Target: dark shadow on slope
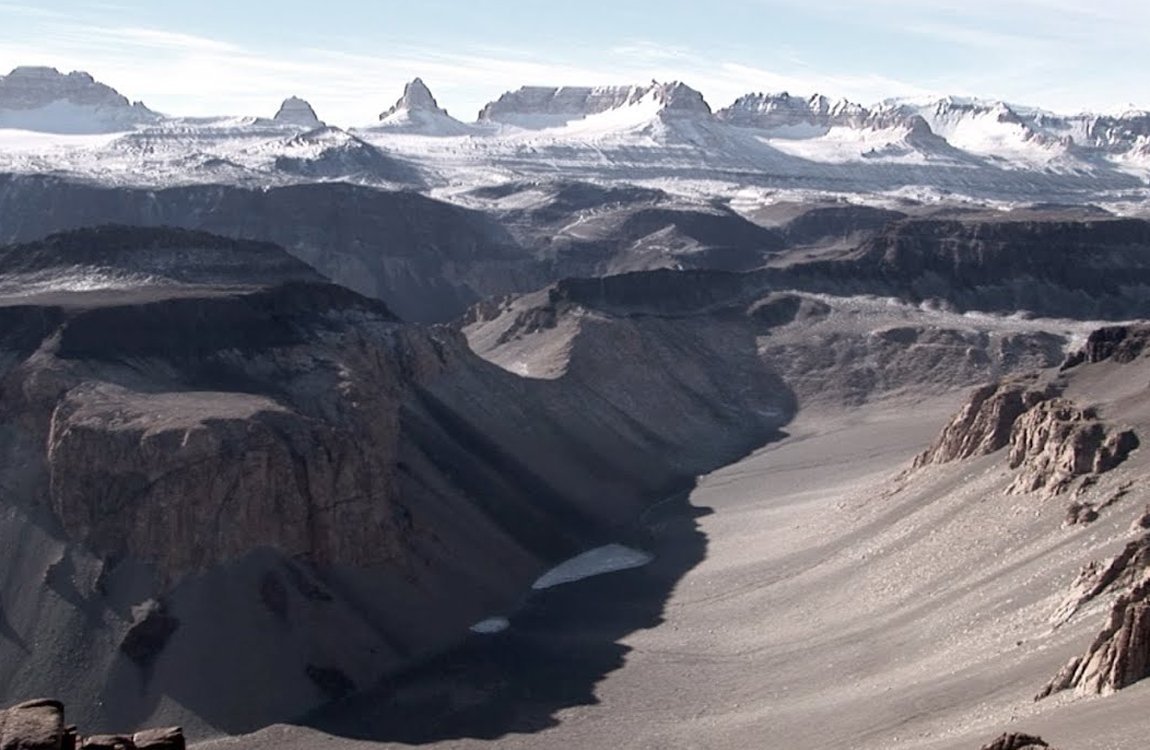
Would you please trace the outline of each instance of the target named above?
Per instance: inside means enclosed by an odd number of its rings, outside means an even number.
[[[384,682],[366,692],[317,711],[298,723],[338,736],[365,740],[419,745],[460,738],[497,739],[506,735],[538,732],[558,724],[557,712],[570,707],[596,704],[595,686],[623,664],[630,648],[619,642],[630,633],[662,625],[665,604],[679,580],[706,557],[707,541],[696,520],[713,511],[689,505],[689,490],[648,510],[632,544],[655,554],[655,560],[645,567],[596,577],[531,594],[511,618],[511,628],[495,636],[472,635],[458,648],[434,660]]]
[[[31,652],[24,640],[11,624],[4,610],[3,604],[0,602],[0,639],[8,641],[14,644],[18,649],[26,654]]]

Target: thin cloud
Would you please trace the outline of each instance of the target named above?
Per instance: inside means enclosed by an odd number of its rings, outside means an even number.
[[[398,97],[404,83],[417,76],[424,77],[443,105],[462,119],[471,119],[483,104],[520,85],[601,85],[641,83],[652,80],[681,80],[702,91],[716,109],[751,91],[785,91],[804,96],[817,93],[867,104],[887,98],[957,94],[996,97],[1058,109],[1111,108],[1143,90],[1137,66],[1109,66],[1104,85],[1083,86],[1075,70],[1096,63],[1094,49],[1126,38],[1093,39],[1090,32],[1117,8],[1117,3],[1099,0],[1095,8],[1063,0],[1021,0],[1016,4],[979,0],[873,0],[868,6],[869,23],[882,23],[887,13],[904,16],[898,32],[907,39],[928,38],[972,50],[970,65],[929,75],[913,65],[901,70],[847,72],[821,49],[795,43],[758,51],[753,60],[734,60],[683,45],[668,45],[653,39],[633,38],[592,55],[576,51],[542,58],[537,48],[487,45],[391,45],[379,56],[321,46],[288,50],[259,49],[216,38],[139,25],[86,24],[50,14],[35,21],[36,34],[0,29],[0,70],[24,64],[50,64],[65,70],[86,70],[131,98],[170,114],[269,114],[286,95],[309,98],[324,119],[346,125],[368,123]],[[835,15],[858,6],[842,0],[800,4],[813,12]],[[1042,34],[1020,34],[1005,20],[1022,12],[1032,15],[1030,25]],[[24,4],[0,3],[0,13],[30,11]],[[773,5],[800,5],[799,0],[773,0]],[[960,21],[954,20],[960,9],[967,11]]]
[[[38,5],[10,3],[0,3],[0,13],[5,13],[9,14],[42,18],[66,18],[67,14],[46,9]]]
[[[917,22],[904,25],[901,29],[907,33],[928,37],[985,51],[991,50],[1017,52],[1025,49],[1033,51],[1050,49],[1056,42],[981,28],[936,22]]]

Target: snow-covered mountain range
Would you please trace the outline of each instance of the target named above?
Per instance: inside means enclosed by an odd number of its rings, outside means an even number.
[[[65,134],[106,133],[119,132],[158,122],[162,117],[139,102],[131,103],[112,88],[96,81],[88,73],[74,72],[64,75],[50,67],[18,67],[6,76],[0,76],[0,128],[26,130]]]
[[[1144,203],[1150,193],[1150,113],[1060,115],[1004,103],[950,97],[933,101],[888,100],[872,106],[825,98],[755,93],[714,111],[699,92],[680,82],[613,87],[522,87],[486,105],[472,124],[448,115],[422,80],[415,79],[373,125],[345,130],[325,124],[305,100],[289,97],[274,117],[178,118],[157,114],[83,73],[63,74],[51,68],[19,68],[0,79],[0,170],[18,173],[56,173],[117,184],[162,185],[194,183],[271,184],[337,179],[389,186],[419,187],[451,196],[462,188],[541,176],[646,183],[721,194],[785,190],[926,199],[960,196],[982,201],[1030,201]]]

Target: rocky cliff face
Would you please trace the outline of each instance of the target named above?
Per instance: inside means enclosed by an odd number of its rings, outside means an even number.
[[[1058,627],[1066,623],[1084,606],[1105,593],[1130,589],[1140,583],[1150,566],[1150,537],[1144,536],[1125,545],[1121,552],[1106,562],[1094,561],[1083,567],[1066,597],[1050,619],[1052,626]]]
[[[818,94],[805,98],[784,92],[777,94],[754,93],[739,97],[732,105],[716,112],[717,118],[735,125],[771,130],[806,128],[825,129],[838,125],[845,126],[862,125],[868,114],[864,107],[845,101],[833,102],[826,97]]]
[[[54,232],[110,223],[150,226],[179,226],[233,237],[275,242],[334,281],[361,293],[384,300],[401,317],[411,320],[448,321],[480,297],[546,284],[546,266],[532,257],[491,217],[410,193],[392,193],[345,184],[322,184],[266,189],[248,189],[220,186],[193,186],[156,191],[99,188],[75,183],[14,177],[0,179],[0,239],[8,243],[36,240]],[[335,158],[344,158],[349,152],[336,149]],[[326,138],[321,130],[310,139]]]
[[[1028,380],[986,385],[974,391],[967,402],[946,427],[934,445],[915,458],[914,468],[990,454],[1009,446],[1008,465],[1017,472],[1007,491],[1018,494],[1042,491],[1050,495],[1065,493],[1076,480],[1089,477],[1091,481],[1117,467],[1141,444],[1133,430],[1118,428],[1100,419],[1094,410],[1080,408],[1067,399],[1057,397],[1062,388],[1052,383],[1040,385]]]
[[[9,698],[62,689],[96,727],[131,726],[160,716],[237,732],[296,715],[456,642],[472,623],[508,610],[546,566],[612,537],[652,501],[768,439],[793,409],[789,392],[722,342],[713,346],[723,375],[674,367],[677,352],[655,340],[618,342],[615,365],[587,359],[581,376],[558,382],[527,381],[482,362],[453,331],[401,325],[382,304],[317,279],[313,272],[269,245],[235,243],[229,248],[246,260],[201,276],[179,268],[228,249],[228,242],[185,231],[117,229],[86,232],[0,253],[15,270],[50,274],[86,257],[135,280],[117,286],[6,297],[0,303],[0,468],[0,539],[26,542],[0,545],[0,561],[17,581],[42,581],[40,586],[0,589],[0,665],[13,677],[2,688]],[[88,663],[82,677],[63,687],[45,663],[65,651]],[[168,269],[163,279],[137,273],[147,265]],[[169,694],[182,709],[159,702]]]
[[[1150,119],[1146,112],[1134,111],[1120,115],[1101,116],[1088,114],[1065,116],[1013,106],[1003,102],[948,97],[932,101],[916,102],[892,100],[873,106],[866,106],[845,100],[834,101],[818,94],[806,98],[785,93],[771,94],[757,93],[741,96],[730,106],[719,111],[716,117],[734,125],[757,128],[795,137],[808,137],[832,128],[873,129],[898,127],[921,131],[925,135],[947,139],[960,148],[968,146],[977,153],[987,147],[977,141],[991,131],[1007,142],[1048,149],[1052,155],[1074,150],[1107,154],[1131,154],[1147,135]]]
[[[1022,331],[983,330],[961,315],[924,325],[916,308],[870,304],[869,300],[812,295],[794,290],[777,290],[764,274],[659,270],[592,279],[568,279],[538,293],[489,302],[476,308],[462,323],[474,349],[505,368],[548,378],[565,372],[583,345],[591,352],[609,345],[590,343],[605,331],[655,331],[668,341],[678,341],[681,331],[696,326],[717,342],[737,334],[737,348],[752,354],[763,369],[787,384],[805,406],[856,404],[912,388],[919,394],[942,392],[999,375],[1054,365],[1063,359],[1064,338],[1038,330]],[[694,350],[695,344],[678,343],[685,350]]]
[[[1051,385],[1042,386],[1030,379],[1021,379],[1016,381],[989,384],[976,389],[962,408],[946,426],[934,444],[914,459],[914,467],[950,462],[994,453],[1011,444],[1014,427],[1019,418],[1037,405],[1054,397],[1059,390]]]
[[[867,293],[921,300],[937,300],[959,309],[1012,312],[1023,310],[1039,315],[1085,319],[1125,319],[1149,315],[1146,292],[1150,287],[1150,223],[1134,219],[1058,219],[1057,215],[1008,214],[998,217],[975,215],[958,218],[910,219],[896,222],[840,260],[805,263],[779,272],[788,282],[835,293]]]
[[[660,268],[748,271],[770,264],[755,284],[842,296],[872,294],[966,310],[1031,312],[1078,319],[1129,318],[1148,313],[1150,224],[1136,220],[1064,218],[1053,215],[892,221],[894,213],[823,212],[792,228],[765,228],[727,209],[680,202],[656,191],[560,183],[508,185],[478,196],[491,206],[485,211],[463,209],[414,194],[330,183],[255,190],[221,186],[192,186],[155,191],[97,187],[50,178],[0,177],[0,239],[11,242],[33,240],[57,231],[104,223],[177,226],[235,237],[275,242],[345,287],[384,300],[401,318],[424,321],[449,321],[481,298],[535,290],[562,278],[606,275]],[[386,156],[341,131],[322,130],[294,137],[298,144],[281,157],[287,169],[343,171]],[[878,234],[838,260],[810,260],[785,254],[789,245],[841,241],[840,231],[859,238]],[[313,160],[317,149],[328,156]]]
[[[1079,408],[1069,401],[1057,398],[1039,403],[1019,416],[1011,431],[1009,461],[1011,469],[1021,469],[1008,491],[1022,493],[1044,490],[1053,494],[1064,493],[1077,478],[1104,474],[1121,464],[1141,443],[1133,430],[1116,428],[1100,420],[1093,410]]]
[[[1150,340],[1150,327],[1143,325],[1113,326],[1100,329],[1092,333],[1083,348],[1071,355],[1063,365],[1063,369],[1069,369],[1084,363],[1095,364],[1109,360],[1119,364],[1128,364],[1142,356]]]

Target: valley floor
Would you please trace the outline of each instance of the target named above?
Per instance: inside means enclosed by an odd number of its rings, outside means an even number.
[[[610,672],[595,688],[595,704],[563,708],[538,731],[509,733],[496,739],[458,739],[433,743],[436,748],[788,748],[916,748],[972,750],[1007,730],[1038,733],[1060,749],[1142,748],[1150,723],[1145,707],[1150,686],[1142,685],[1103,699],[1054,698],[1037,704],[1031,698],[1062,665],[1091,641],[1106,615],[1100,603],[1053,632],[1047,622],[1082,563],[1109,554],[1146,499],[1139,488],[1091,527],[1061,528],[1066,500],[1002,494],[1008,474],[1002,454],[921,471],[906,484],[897,476],[928,445],[965,395],[957,392],[928,402],[888,401],[827,417],[808,411],[789,427],[787,438],[702,479],[690,498],[706,541],[706,557],[678,582],[666,603],[661,624],[625,635],[625,666]],[[390,745],[344,738],[371,736],[353,728],[336,736],[301,727],[275,726],[252,736],[202,743],[202,750],[281,748],[331,750]],[[1105,482],[1123,482],[1124,467]],[[598,601],[588,588],[587,607]]]

